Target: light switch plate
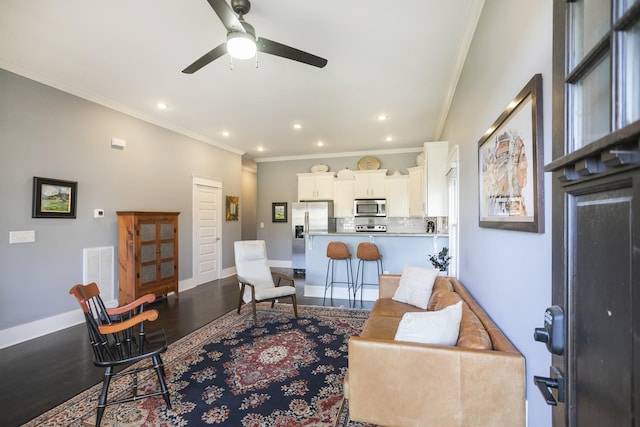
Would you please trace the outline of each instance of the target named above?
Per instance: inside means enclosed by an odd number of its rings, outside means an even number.
[[[10,244],[27,243],[35,242],[35,230],[29,230],[27,231],[10,231],[9,242]]]

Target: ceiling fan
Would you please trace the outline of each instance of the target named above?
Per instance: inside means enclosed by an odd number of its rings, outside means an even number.
[[[256,51],[278,56],[322,68],[327,64],[327,60],[317,56],[277,42],[262,37],[256,38],[254,27],[244,20],[244,15],[249,12],[251,5],[249,0],[231,0],[231,7],[223,0],[207,0],[218,16],[227,30],[227,41],[212,49],[182,71],[187,74],[191,74],[227,53],[237,59],[248,59],[255,56]]]

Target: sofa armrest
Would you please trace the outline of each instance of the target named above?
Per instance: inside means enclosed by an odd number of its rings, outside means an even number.
[[[383,274],[379,276],[379,298],[392,298],[399,284],[401,274]]]
[[[353,420],[385,425],[458,425],[525,426],[525,375],[524,358],[519,354],[482,350],[469,350],[451,347],[351,337],[349,341],[349,367],[348,384],[349,412]]]

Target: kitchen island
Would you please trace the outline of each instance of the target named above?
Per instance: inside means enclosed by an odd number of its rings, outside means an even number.
[[[329,233],[306,233],[305,238],[306,280],[304,296],[315,297],[323,297],[324,293],[328,259],[325,253],[330,241],[341,241],[346,244],[352,257],[352,265],[354,280],[356,275],[358,260],[356,253],[358,244],[362,242],[371,242],[376,244],[382,256],[383,267],[384,273],[401,274],[404,265],[432,267],[428,258],[430,254],[435,254],[448,245],[448,235],[419,233],[371,232],[333,232]],[[365,268],[363,300],[374,301],[378,298],[378,280],[375,262],[367,262]],[[346,284],[334,284],[333,297],[346,300],[348,296]],[[345,281],[344,263],[336,263],[336,281]]]

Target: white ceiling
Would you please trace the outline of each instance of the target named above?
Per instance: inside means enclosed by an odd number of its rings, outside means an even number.
[[[206,0],[1,0],[0,5],[0,67],[213,144],[256,158],[323,155],[335,153],[389,150],[420,146],[424,142],[438,139],[484,0],[419,0],[398,2],[389,0],[254,0],[246,18],[260,36],[327,58],[329,64],[323,69],[265,54],[258,54],[259,69],[252,60],[234,61],[232,71],[227,54],[190,76],[180,71],[225,39],[226,30]],[[155,104],[165,102],[170,108],[160,112]],[[381,112],[389,116],[385,123],[375,120]],[[293,130],[293,123],[302,123],[301,130]],[[221,136],[222,130],[230,131],[230,137]],[[395,141],[384,141],[389,134]]]

